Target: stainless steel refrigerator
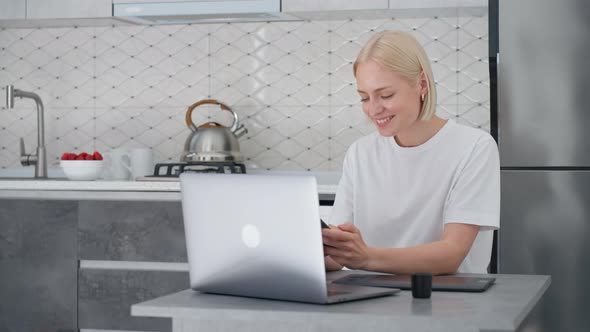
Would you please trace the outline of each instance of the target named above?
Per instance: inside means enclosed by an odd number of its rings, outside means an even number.
[[[552,276],[552,284],[526,324],[525,331],[590,331],[590,0],[498,0],[490,2],[490,67],[492,94],[492,125],[499,144],[501,164],[501,226],[498,236],[498,269],[500,273],[529,274],[546,274]]]

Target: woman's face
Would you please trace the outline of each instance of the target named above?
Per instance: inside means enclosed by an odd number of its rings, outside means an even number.
[[[418,119],[421,107],[421,96],[426,90],[419,84],[410,84],[409,80],[398,74],[373,61],[358,64],[356,74],[357,87],[361,100],[363,111],[375,125],[382,136],[391,137],[402,134],[412,127]]]

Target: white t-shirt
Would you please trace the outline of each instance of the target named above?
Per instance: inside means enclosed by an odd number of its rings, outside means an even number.
[[[367,245],[386,247],[410,247],[440,240],[445,223],[479,224],[480,231],[469,252],[457,272],[470,273],[486,273],[490,261],[493,231],[499,227],[500,199],[500,174],[498,148],[492,137],[484,131],[458,124],[449,119],[446,124],[428,141],[416,147],[400,147],[392,137],[383,137],[377,132],[360,138],[351,145],[344,159],[343,170],[329,222],[337,225],[352,221],[359,229]]]

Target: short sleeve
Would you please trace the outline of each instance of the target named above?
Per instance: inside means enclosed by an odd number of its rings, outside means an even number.
[[[463,167],[456,173],[445,205],[443,218],[445,223],[459,223],[472,224],[482,226],[481,230],[493,230],[499,228],[500,208],[500,169],[498,148],[491,136],[487,135],[481,138],[467,157]]]
[[[335,200],[329,219],[329,224],[338,225],[351,222],[354,222],[353,217],[353,201],[354,181],[353,177],[354,171],[353,163],[354,157],[354,144],[347,152],[344,159],[342,175],[339,181],[336,193]]]

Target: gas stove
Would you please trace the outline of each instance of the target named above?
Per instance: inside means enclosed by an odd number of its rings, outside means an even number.
[[[225,161],[223,162],[202,162],[180,163],[159,163],[154,166],[154,174],[137,178],[136,181],[177,181],[180,174],[185,172],[202,173],[230,173],[245,174],[246,172],[245,164]]]

